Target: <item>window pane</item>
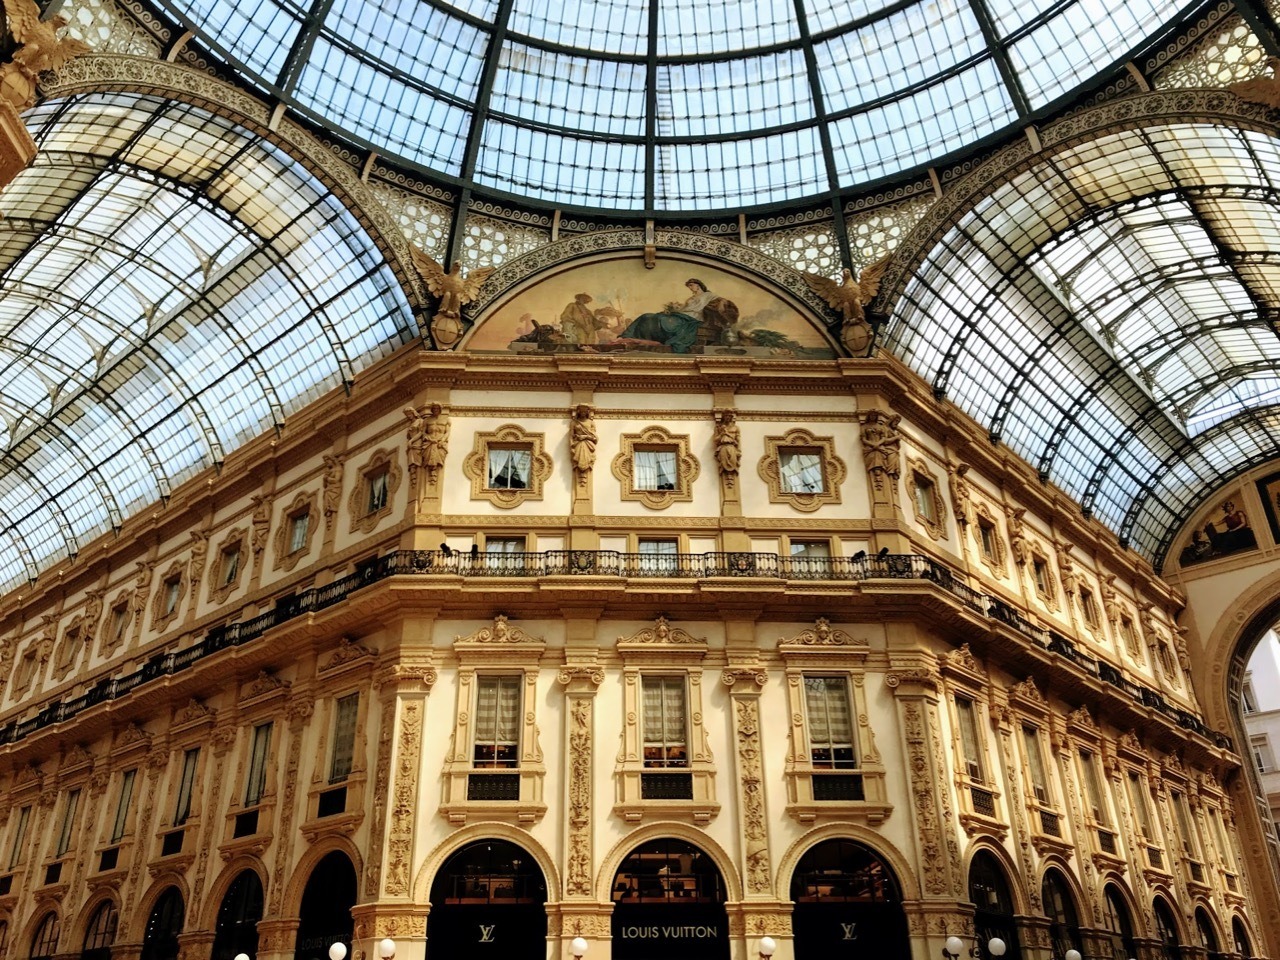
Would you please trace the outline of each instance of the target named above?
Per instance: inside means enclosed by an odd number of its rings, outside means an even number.
[[[498,449],[490,448],[488,454],[488,489],[525,489],[529,486],[532,452],[529,448]]]
[[[221,582],[224,586],[232,583],[235,579],[237,574],[240,561],[240,550],[238,546],[234,548],[226,551],[222,555],[222,571]]]
[[[116,843],[124,836],[131,804],[133,788],[136,774],[136,770],[129,770],[124,772],[122,779],[121,788],[115,819],[111,836],[111,842]]]
[[[676,454],[675,450],[635,450],[633,456],[634,471],[633,484],[635,489],[646,491],[668,491],[676,489],[677,469]]]
[[[790,451],[784,450],[779,452],[779,465],[782,491],[793,493],[817,493],[824,492],[825,488],[820,455],[815,451]]]
[[[955,701],[958,717],[961,739],[961,745],[968,775],[976,779],[982,779],[984,769],[979,746],[980,742],[977,725],[975,704],[969,699],[957,697]]]
[[[520,675],[505,676],[485,676],[479,678],[477,694],[474,751],[473,758],[476,767],[514,767],[518,765],[518,751],[520,700]]]
[[[685,684],[685,677],[659,677],[645,676],[642,686],[644,750],[644,764],[648,767],[687,767]]]
[[[349,775],[352,767],[359,702],[359,694],[355,693],[337,700],[335,714],[334,738],[330,774],[330,783],[343,780]]]
[[[1032,784],[1037,800],[1043,803],[1048,803],[1048,788],[1038,731],[1031,727],[1023,727],[1023,735]]]
[[[246,787],[245,806],[255,805],[261,800],[266,784],[267,761],[273,724],[267,723],[255,727],[253,737],[251,758],[248,781]]]
[[[368,494],[367,513],[374,513],[386,507],[388,492],[388,474],[385,469],[368,477]]]
[[[174,825],[179,826],[185,823],[190,814],[191,803],[194,780],[198,763],[199,748],[193,748],[185,751],[181,778],[175,810]]]
[[[18,816],[10,858],[9,867],[11,870],[21,861],[31,807],[27,806],[20,809]]]
[[[850,768],[856,766],[853,738],[852,716],[846,678],[840,677],[806,677],[804,681],[812,763],[815,768]]]
[[[56,849],[56,856],[61,857],[66,853],[69,847],[81,791],[77,789],[70,792],[67,797],[61,828]]]
[[[291,521],[289,553],[293,553],[303,549],[305,545],[309,526],[310,513],[308,512],[293,517]]]

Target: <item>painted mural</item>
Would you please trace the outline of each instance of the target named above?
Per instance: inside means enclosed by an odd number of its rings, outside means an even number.
[[[701,263],[660,258],[653,269],[646,269],[640,257],[580,263],[546,277],[514,294],[479,322],[461,347],[468,351],[524,354],[575,353],[706,355],[828,359],[837,354],[827,337],[791,304],[759,284],[738,275]]]
[[[1248,516],[1239,506],[1242,502],[1241,491],[1236,490],[1218,502],[1210,512],[1198,522],[1192,531],[1190,540],[1179,553],[1179,565],[1185,566],[1257,548],[1257,540]]]

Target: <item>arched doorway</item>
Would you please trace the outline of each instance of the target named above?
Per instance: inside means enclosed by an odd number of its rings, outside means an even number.
[[[185,917],[185,904],[178,887],[169,887],[159,897],[148,918],[140,960],[177,960],[179,949],[178,935],[183,931]]]
[[[1165,900],[1160,897],[1156,897],[1153,902],[1153,913],[1155,921],[1156,935],[1162,946],[1162,955],[1165,960],[1181,960],[1182,954],[1177,924],[1170,908]]]
[[[836,956],[909,957],[910,942],[900,885],[888,864],[871,849],[856,841],[840,838],[817,843],[800,858],[791,881],[791,897],[794,903],[793,924],[796,960],[813,960]]]
[[[33,936],[30,956],[31,960],[48,960],[56,954],[60,931],[59,919],[56,913],[50,911],[45,916]]]
[[[427,930],[429,955],[448,958],[473,956],[476,949],[492,950],[492,956],[504,960],[543,960],[546,954],[546,881],[538,865],[527,851],[513,843],[495,838],[475,842],[454,853],[443,865],[432,883]]]
[[[980,850],[974,854],[969,873],[969,897],[975,908],[974,921],[978,956],[987,958],[987,947],[991,939],[998,938],[1006,944],[1006,957],[1020,958],[1020,946],[1012,895],[1004,871],[996,857],[988,851]]]
[[[110,960],[112,946],[116,938],[119,916],[115,904],[107,899],[96,909],[88,925],[81,955],[81,960]]]
[[[1133,928],[1131,916],[1122,893],[1115,884],[1109,884],[1105,887],[1103,909],[1103,928],[1108,934],[1110,956],[1116,960],[1127,960],[1137,956],[1137,949],[1133,939]]]
[[[340,851],[332,851],[321,859],[312,870],[304,889],[299,910],[299,925],[295,942],[295,960],[324,960],[328,955],[328,949],[335,942],[343,942],[350,952],[353,929],[351,910],[357,900],[357,879],[355,869],[348,856]]]
[[[1254,958],[1250,939],[1240,917],[1233,917],[1231,926],[1235,952],[1247,960]]]
[[[624,859],[614,878],[611,897],[614,905],[611,923],[613,960],[651,960],[658,955],[670,960],[728,960],[729,946],[725,884],[718,868],[710,856],[693,844],[675,838],[660,838],[640,845]]]
[[[1042,901],[1046,917],[1050,922],[1050,938],[1054,960],[1064,960],[1068,949],[1083,952],[1076,905],[1066,880],[1057,869],[1050,869],[1045,873],[1042,885]]]
[[[216,921],[214,942],[211,951],[211,960],[232,960],[238,954],[243,953],[256,958],[258,942],[257,924],[263,915],[264,899],[261,881],[253,870],[245,870],[236,876],[222,900]]]
[[[1200,942],[1207,952],[1209,960],[1220,960],[1221,955],[1219,940],[1216,930],[1216,926],[1204,907],[1198,907],[1194,915]]]

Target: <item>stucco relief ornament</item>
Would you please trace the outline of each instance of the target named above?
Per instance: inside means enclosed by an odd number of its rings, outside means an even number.
[[[733,410],[725,410],[718,417],[714,434],[715,456],[720,473],[727,487],[734,486],[739,472],[741,456],[741,447],[740,430],[736,423],[736,416]]]
[[[1280,58],[1270,56],[1266,62],[1273,76],[1267,77],[1257,77],[1228,85],[1227,89],[1243,100],[1264,105],[1272,109],[1280,109]]]
[[[593,418],[594,412],[589,404],[579,404],[574,411],[571,432],[571,455],[574,470],[579,486],[585,486],[596,457],[597,433]]]
[[[450,430],[449,418],[441,403],[433,402],[416,410],[412,407],[405,408],[403,412],[409,423],[407,451],[411,492],[420,502],[428,485],[434,487],[447,456]]]
[[[949,483],[954,512],[957,522],[966,526],[970,521],[972,508],[969,482],[965,476],[970,469],[970,465],[962,461],[949,472]]]
[[[867,356],[874,338],[874,330],[866,320],[864,308],[877,294],[881,279],[890,261],[888,256],[864,268],[856,281],[851,270],[846,267],[842,272],[842,280],[838,283],[826,277],[811,273],[802,274],[811,289],[842,315],[841,341],[852,356],[859,357]]]
[[[338,512],[341,498],[343,475],[343,461],[341,457],[326,454],[323,458],[324,468],[322,476],[322,500],[324,517],[327,525],[331,523]]]
[[[69,23],[68,17],[57,16],[47,21],[40,20],[40,10],[32,0],[4,0],[4,9],[14,41],[20,45],[13,55],[11,62],[0,66],[0,98],[20,112],[35,103],[37,78],[41,72],[60,69],[68,60],[90,51],[88,45],[77,40],[59,37],[57,33]]]
[[[466,277],[461,276],[462,264],[456,261],[447,273],[442,265],[417,247],[412,245],[411,250],[415,266],[431,294],[439,298],[439,307],[430,322],[430,330],[437,347],[441,349],[449,349],[457,343],[463,332],[460,314],[461,308],[476,299],[479,289],[496,268],[488,267],[471,270]]]
[[[1022,508],[1012,510],[1009,522],[1009,533],[1012,552],[1016,563],[1024,567],[1030,555],[1030,551],[1025,532],[1023,517],[1026,511]]]
[[[872,409],[868,413],[862,425],[860,436],[865,466],[877,490],[883,489],[885,478],[896,481],[900,474],[900,455],[899,450],[901,439],[897,426],[901,419],[898,415],[890,416],[877,409]]]

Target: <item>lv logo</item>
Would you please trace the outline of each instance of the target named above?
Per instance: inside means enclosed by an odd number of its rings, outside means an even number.
[[[496,924],[479,924],[480,938],[478,942],[483,943],[491,943],[495,942],[493,938],[496,927]]]
[[[856,934],[855,930],[856,926],[856,922],[852,923],[843,923],[842,921],[841,926],[843,931],[843,935],[842,939],[846,941],[851,941],[856,939]]]

